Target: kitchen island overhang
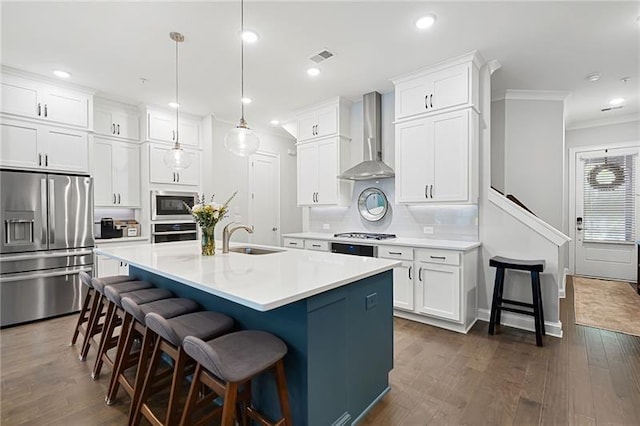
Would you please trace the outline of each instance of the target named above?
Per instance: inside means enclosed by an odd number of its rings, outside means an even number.
[[[282,338],[289,347],[285,362],[294,425],[351,424],[362,415],[389,389],[388,374],[393,366],[393,268],[401,263],[396,261],[300,250],[269,248],[280,252],[263,255],[249,255],[241,253],[217,254],[211,257],[201,257],[198,241],[153,245],[146,244],[124,247],[99,248],[95,250],[97,254],[111,257],[129,264],[130,275],[152,282],[156,286],[169,289],[181,297],[189,297],[199,302],[204,309],[222,312],[234,318],[238,329],[254,329],[268,331]],[[275,384],[267,377],[254,381],[256,406],[274,419],[279,416]]]

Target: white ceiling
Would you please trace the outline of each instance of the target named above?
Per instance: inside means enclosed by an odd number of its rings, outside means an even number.
[[[503,66],[493,76],[493,89],[559,90],[573,92],[567,101],[567,124],[639,113],[640,2],[395,2],[258,2],[245,3],[245,27],[256,29],[262,38],[245,49],[245,93],[255,101],[245,109],[249,125],[263,126],[273,118],[287,119],[293,110],[340,94],[357,102],[363,93],[375,90],[386,92],[393,90],[389,78],[477,49],[486,60],[497,59]],[[167,35],[172,31],[182,32],[187,40],[180,46],[180,96],[183,110],[202,115],[212,113],[222,119],[235,122],[239,117],[239,47],[239,2],[5,2],[1,4],[2,65],[50,76],[53,69],[64,69],[72,73],[71,81],[125,99],[164,106],[174,97],[174,44]],[[322,74],[314,80],[305,74],[309,57],[326,47],[337,56],[321,64]],[[437,22],[430,30],[418,31],[413,21],[427,12],[437,14]],[[613,96],[626,98],[625,108],[607,113],[599,112]],[[596,83],[588,83],[583,77],[597,70],[603,77]],[[619,80],[623,77],[632,77],[626,84]],[[140,84],[141,76],[149,81]]]

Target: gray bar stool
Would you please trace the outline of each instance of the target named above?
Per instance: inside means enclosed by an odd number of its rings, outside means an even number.
[[[105,306],[104,291],[105,286],[121,283],[134,280],[134,278],[127,275],[119,275],[100,278],[91,278],[89,283],[82,282],[86,285],[90,285],[92,297],[89,316],[87,324],[87,331],[83,338],[81,352],[79,357],[81,361],[85,361],[89,350],[93,346],[99,348],[99,343],[96,339],[95,336],[101,333],[105,323],[100,321],[106,314],[104,308]]]
[[[233,319],[221,313],[206,311],[200,311],[167,319],[153,312],[146,315],[146,324],[148,329],[157,335],[151,360],[145,375],[143,386],[136,386],[136,404],[132,406],[130,413],[130,424],[139,425],[143,415],[152,425],[173,425],[178,424],[180,395],[185,377],[187,362],[191,360],[182,347],[183,340],[189,335],[204,340],[210,340],[229,332],[233,326]],[[172,381],[166,415],[164,421],[160,420],[147,403],[155,378],[164,376],[165,372],[157,373],[162,354],[170,357],[173,361],[173,367],[168,370],[173,372]]]
[[[104,288],[104,299],[107,304],[107,312],[105,318],[105,323],[101,335],[98,353],[91,376],[95,381],[99,376],[104,362],[113,370],[115,360],[109,356],[108,352],[117,346],[119,336],[116,332],[116,328],[122,324],[123,314],[121,303],[121,298],[123,294],[148,289],[158,290],[149,283],[144,281],[131,281],[122,283],[110,285]],[[145,302],[146,303],[167,297],[166,290],[159,292],[147,292]]]
[[[90,275],[83,271],[80,271],[78,275],[81,282],[86,290],[86,294],[83,303],[73,334],[70,345],[70,346],[74,346],[80,333],[85,338],[86,338],[93,309],[93,302],[96,298],[97,293],[92,284],[92,280]]]
[[[183,298],[166,298],[147,303],[144,299],[137,297],[139,292],[122,294],[121,306],[124,312],[122,330],[118,344],[115,366],[112,370],[108,391],[105,400],[108,405],[112,405],[117,395],[120,384],[131,398],[133,407],[134,395],[140,387],[147,367],[153,341],[153,337],[146,327],[145,315],[151,312],[156,312],[160,317],[171,318],[200,310],[199,306],[194,300]],[[134,366],[138,366],[133,384],[126,376],[125,371]],[[133,345],[135,338],[142,338],[141,350],[132,352]]]
[[[234,420],[247,425],[248,417],[253,418],[263,425],[292,425],[283,361],[287,348],[283,341],[274,335],[260,331],[247,330],[228,334],[207,342],[192,336],[184,339],[183,345],[184,351],[197,362],[196,368],[181,421],[181,425],[191,424],[191,417],[194,411],[204,406],[213,407],[212,401],[219,397],[224,397],[223,407],[216,407],[202,419],[197,420],[199,425],[209,422],[221,412],[221,426],[234,426]],[[251,405],[251,379],[269,370],[275,370],[278,394],[282,418],[274,423],[270,422]],[[198,395],[202,385],[214,391],[198,399]],[[236,402],[242,402],[241,418],[236,419]]]

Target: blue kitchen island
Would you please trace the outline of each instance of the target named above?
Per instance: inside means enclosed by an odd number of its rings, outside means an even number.
[[[272,248],[278,252],[261,255],[251,255],[234,252],[207,257],[201,257],[199,242],[181,242],[154,245],[146,244],[95,249],[97,254],[111,257],[129,263],[129,274],[170,290],[179,296],[191,298],[199,302],[204,309],[222,312],[234,318],[238,329],[253,329],[271,332],[284,340],[289,350],[285,363],[292,413],[295,425],[350,425],[363,415],[389,390],[388,375],[393,366],[393,314],[392,310],[393,268],[399,262],[387,260],[309,251]],[[274,378],[267,376],[254,381],[254,401],[259,409],[272,418],[279,418]]]

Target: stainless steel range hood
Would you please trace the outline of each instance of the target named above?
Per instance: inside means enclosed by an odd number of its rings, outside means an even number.
[[[381,95],[377,92],[372,92],[364,95],[363,100],[363,129],[364,161],[349,169],[339,176],[340,179],[353,180],[357,181],[362,180],[388,178],[394,177],[395,173],[389,166],[382,162],[381,120]]]

